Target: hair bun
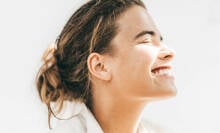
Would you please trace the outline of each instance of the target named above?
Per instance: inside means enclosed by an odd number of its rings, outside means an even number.
[[[55,55],[54,55],[57,48],[56,49],[55,44],[53,44],[49,45],[49,46],[44,53],[42,57],[42,60],[45,68],[43,69],[47,69],[51,67],[56,64],[56,59]]]

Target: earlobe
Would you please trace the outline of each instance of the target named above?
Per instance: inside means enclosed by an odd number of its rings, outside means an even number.
[[[89,71],[91,74],[91,76],[98,78],[98,79],[107,81],[111,80],[111,74],[109,69],[105,63],[104,56],[101,55],[97,53],[91,53],[87,59],[87,64]]]

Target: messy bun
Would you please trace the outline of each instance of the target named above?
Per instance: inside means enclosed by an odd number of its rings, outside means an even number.
[[[65,94],[63,88],[61,78],[59,72],[58,66],[57,65],[57,61],[55,55],[56,49],[55,49],[52,44],[44,53],[42,59],[43,64],[42,65],[37,74],[36,83],[36,84],[39,94],[41,101],[42,101],[47,105],[48,109],[48,116],[49,120],[52,112],[53,113],[52,109],[51,108],[50,103],[55,101],[60,104],[60,109],[58,110],[61,110],[63,104],[64,94]]]
[[[101,54],[107,53],[112,54],[113,50],[112,45],[110,45],[111,41],[117,33],[118,29],[116,22],[117,19],[120,14],[133,5],[137,5],[141,6],[145,8],[144,4],[139,0],[91,0],[85,4],[76,11],[70,18],[67,23],[64,27],[55,44],[47,49],[43,56],[43,63],[37,75],[36,82],[38,92],[42,101],[47,105],[49,113],[48,112],[49,120],[51,114],[55,115],[51,109],[51,103],[56,103],[59,107],[58,112],[62,110],[63,102],[65,101],[80,100],[84,102],[90,110],[92,105],[91,82],[89,77],[89,73],[87,65],[87,59],[90,54],[94,52]]]

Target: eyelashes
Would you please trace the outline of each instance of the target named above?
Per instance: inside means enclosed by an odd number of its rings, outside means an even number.
[[[151,43],[153,40],[153,36],[150,34],[145,34],[147,35],[143,36],[143,38],[142,42],[145,43]]]
[[[145,39],[139,43],[153,43],[153,42],[152,38],[148,38],[146,39]]]
[[[156,38],[152,35],[151,34],[147,34],[145,35],[141,38],[140,39],[138,44],[143,44],[152,46],[155,45],[160,45],[160,44],[162,40],[160,39],[159,41],[158,38]]]

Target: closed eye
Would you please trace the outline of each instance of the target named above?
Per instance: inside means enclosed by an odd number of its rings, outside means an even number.
[[[147,38],[140,42],[143,43],[152,43],[152,37],[149,37]]]
[[[150,41],[144,41],[140,42],[141,44],[144,43],[153,43]]]
[[[144,45],[153,46],[153,43],[150,41],[144,41],[137,44]]]

